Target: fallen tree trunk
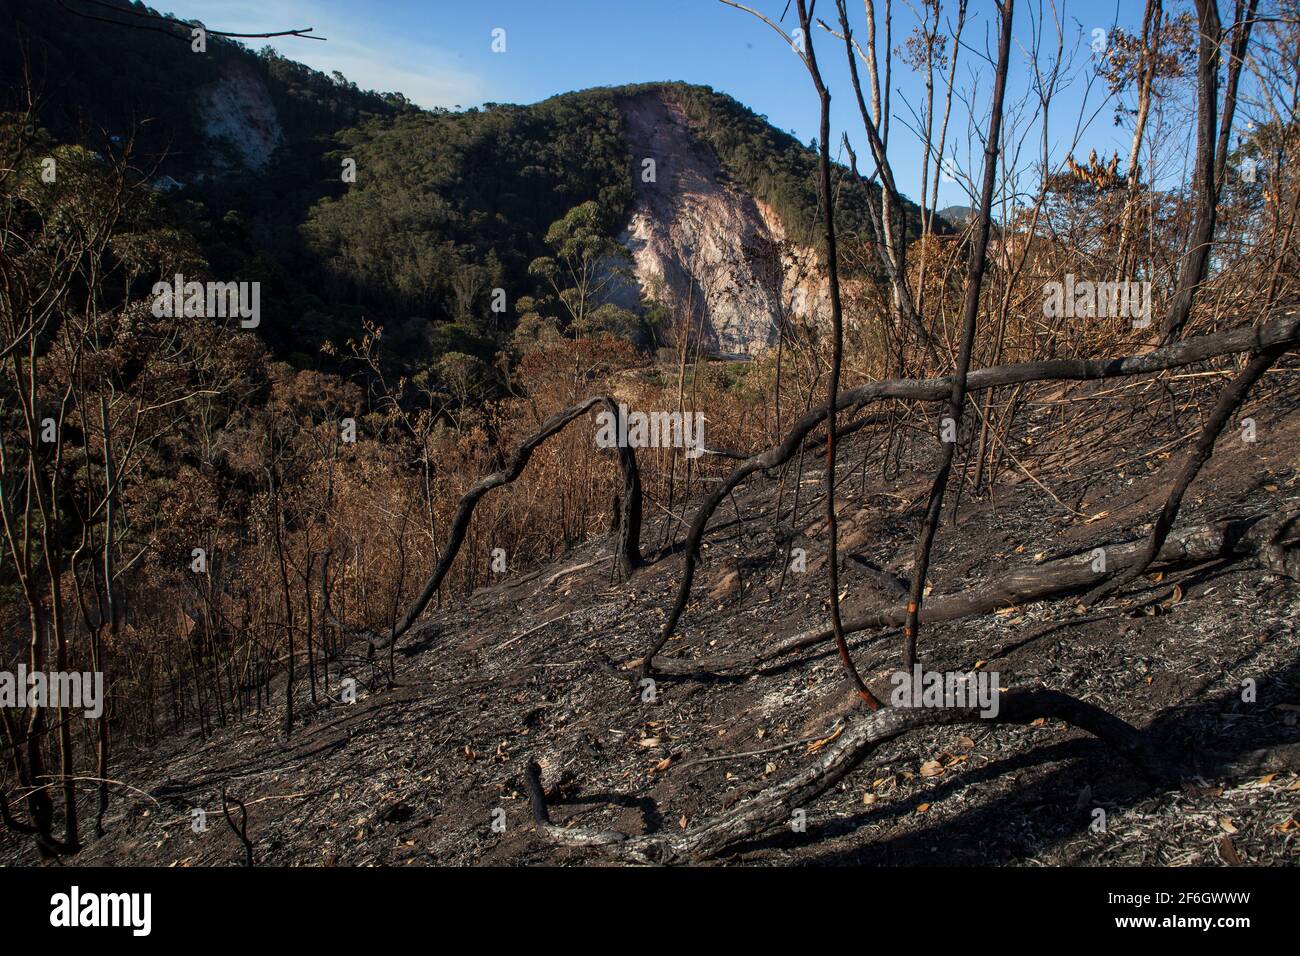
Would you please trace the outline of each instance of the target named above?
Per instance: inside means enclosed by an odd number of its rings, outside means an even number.
[[[1143,559],[1146,546],[1145,540],[1104,547],[1105,572],[1094,571],[1092,551],[1026,568],[960,592],[931,596],[922,610],[922,621],[928,624],[958,619],[1085,590],[1107,577],[1120,575]],[[1300,566],[1281,538],[1294,526],[1298,513],[1293,510],[1279,514],[1226,520],[1178,531],[1166,538],[1158,558],[1159,567],[1171,568],[1218,559],[1254,556],[1271,569],[1300,579]],[[730,654],[695,661],[666,658],[656,662],[656,671],[669,675],[721,673],[755,667],[833,639],[833,630],[821,627],[801,632],[757,653]],[[905,601],[868,612],[844,623],[846,633],[903,626],[909,610]]]
[[[1257,327],[1247,326],[1220,333],[1189,338],[1145,353],[1110,359],[1049,360],[988,367],[972,371],[966,380],[968,394],[996,387],[1039,381],[1095,380],[1159,372],[1222,356],[1300,342],[1300,312],[1293,312]],[[749,476],[781,466],[798,452],[806,437],[826,418],[826,407],[808,411],[797,420],[780,443],[740,463],[699,507],[689,529],[685,552],[685,563],[676,599],[657,638],[639,662],[643,677],[651,674],[655,657],[674,633],[688,602],[701,542],[710,518],[723,501]],[[855,409],[884,398],[941,402],[952,393],[952,376],[930,379],[892,379],[873,382],[839,394],[836,409]]]
[[[1010,691],[1001,697],[998,714],[985,718],[974,708],[908,708],[886,707],[862,715],[849,723],[837,739],[801,772],[724,812],[680,832],[667,831],[636,837],[616,831],[560,827],[550,820],[538,765],[532,761],[524,770],[536,831],[551,843],[578,848],[595,848],[610,851],[628,860],[646,863],[689,863],[707,859],[789,822],[794,811],[807,808],[815,799],[847,775],[874,746],[921,727],[982,722],[1028,724],[1040,718],[1060,720],[1093,734],[1125,756],[1143,773],[1163,783],[1175,781],[1176,775],[1152,749],[1147,738],[1130,724],[1093,705],[1054,690]]]

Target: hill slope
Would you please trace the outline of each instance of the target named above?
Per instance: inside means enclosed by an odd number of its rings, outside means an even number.
[[[232,865],[244,852],[219,816],[222,789],[247,802],[255,860],[276,865],[599,863],[601,850],[556,849],[539,837],[529,817],[523,767],[537,758],[556,822],[632,832],[684,831],[797,773],[854,712],[834,650],[823,643],[746,671],[660,679],[654,701],[644,700],[612,664],[644,652],[675,589],[681,559],[665,558],[619,587],[608,583],[609,542],[602,539],[431,615],[434,629],[398,653],[396,686],[386,686],[383,663],[352,658],[330,672],[328,698],[306,709],[291,741],[274,744],[280,704],[235,726],[165,739],[147,753],[124,753],[107,836],[90,844],[77,861],[93,864]],[[923,652],[927,668],[997,671],[1005,688],[1052,687],[1096,703],[1147,732],[1165,754],[1190,754],[1200,761],[1201,782],[1179,791],[1151,783],[1095,738],[1047,720],[1028,726],[934,726],[882,742],[856,773],[806,807],[806,831],[784,828],[735,847],[724,859],[734,863],[911,864],[1284,864],[1294,860],[1294,817],[1299,812],[1300,584],[1247,563],[1214,561],[1168,573],[1083,616],[1067,600],[927,626]],[[1084,516],[1072,517],[1027,480],[999,490],[996,504],[965,502],[960,526],[941,532],[934,570],[937,595],[980,586],[1014,568],[1084,553],[1097,542],[1124,542],[1159,506],[1168,483],[1166,471],[1143,467],[1179,432],[1154,409],[1131,416],[1098,453],[1080,455],[1077,443],[1044,450],[1040,476]],[[737,501],[738,522],[713,532],[684,631],[665,650],[680,662],[760,651],[823,620],[821,503],[815,490],[803,503],[795,543],[808,548],[810,579],[792,574],[781,589],[782,547],[769,519],[777,498],[775,483],[755,482]],[[887,575],[905,573],[934,447],[921,445],[898,480],[844,483],[841,531],[846,617],[894,599]],[[1189,503],[1179,527],[1295,506],[1300,472],[1300,396],[1293,385],[1253,405],[1261,441],[1224,443],[1197,484],[1214,492]],[[869,678],[897,666],[897,631],[854,635],[853,652]],[[1256,753],[1261,747],[1281,762],[1282,773],[1226,768],[1211,755]],[[31,846],[0,830],[0,859],[32,862]],[[874,477],[879,451],[866,441],[844,455]],[[345,679],[356,681],[356,703],[340,700]],[[207,830],[191,829],[195,808],[207,811]],[[1242,701],[1242,679],[1255,681],[1258,698]],[[1105,829],[1093,829],[1097,807],[1106,811]],[[1051,427],[1045,410],[1029,428]]]

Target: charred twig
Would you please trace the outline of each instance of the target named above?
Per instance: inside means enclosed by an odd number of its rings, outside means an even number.
[[[827,424],[825,489],[825,508],[828,543],[827,575],[832,628],[842,664],[858,695],[871,710],[877,709],[881,704],[870,692],[854,664],[845,639],[841,615],[839,590],[838,519],[835,508],[836,434],[837,403],[843,354],[843,325],[833,204],[829,145],[830,131],[830,93],[825,85],[817,63],[807,1],[798,0],[797,9],[806,46],[804,60],[819,97],[820,109],[819,163],[820,185],[820,202],[826,248],[827,271],[831,302],[832,336],[832,354],[827,390],[826,414]]]
[[[850,28],[844,0],[837,0],[837,11],[842,32],[837,34],[822,23],[823,28],[844,41],[851,82],[868,142],[877,165],[883,202],[882,210],[878,213],[873,203],[867,202],[868,219],[880,263],[887,272],[893,291],[893,306],[902,316],[932,361],[938,362],[938,354],[913,301],[913,297],[908,285],[903,255],[906,243],[895,240],[892,225],[893,210],[903,208],[904,204],[896,186],[886,147],[876,122],[868,110],[863,94],[854,51],[857,47]],[[856,156],[845,133],[844,144],[850,159],[850,167],[854,179],[862,181],[857,169]],[[872,82],[876,84],[875,65],[871,62]],[[873,104],[879,108],[878,98],[873,92]],[[880,121],[887,127],[889,117],[883,116]],[[900,365],[903,357],[900,344]]]
[[[675,768],[678,772],[692,767],[717,762],[745,759],[777,753],[803,745],[824,741],[829,742],[841,732],[843,724],[839,724],[827,732],[800,738],[763,748],[748,751],[720,754],[697,758],[679,765]]]
[[[963,306],[963,330],[957,364],[948,404],[948,414],[954,430],[952,441],[943,443],[942,458],[930,492],[925,519],[916,547],[904,634],[903,667],[909,670],[915,665],[921,609],[933,543],[941,515],[944,497],[957,444],[958,433],[966,398],[968,373],[973,350],[982,282],[986,266],[994,188],[997,183],[1003,103],[1009,63],[1014,0],[1004,0],[1001,6],[1001,28],[989,131],[986,138],[978,228],[968,268]]]
[[[194,24],[149,11],[143,11],[107,3],[102,0],[80,0],[86,3],[117,14],[134,16],[147,21],[189,29]],[[168,36],[188,42],[188,38],[162,27],[124,21],[95,15],[69,7],[67,0],[57,0],[59,6],[67,12],[81,18],[124,27],[162,33]],[[261,33],[241,33],[204,28],[208,34],[234,39],[258,39],[287,37],[291,36],[324,42],[327,38],[310,35],[314,27],[308,27]]]
[[[1208,276],[1217,220],[1220,190],[1237,99],[1238,82],[1253,24],[1257,0],[1248,0],[1248,11],[1242,21],[1234,23],[1235,34],[1230,49],[1222,117],[1223,127],[1219,128],[1219,78],[1223,53],[1223,29],[1216,0],[1195,0],[1198,34],[1197,91],[1197,133],[1194,160],[1194,222],[1186,251],[1180,267],[1177,286],[1161,329],[1162,342],[1170,342],[1178,337],[1189,318],[1196,294]],[[1242,3],[1237,4],[1239,16],[1243,11]]]
[[[252,843],[247,836],[248,814],[245,804],[238,797],[230,797],[241,813],[241,819],[239,825],[235,823],[229,808],[229,803],[226,790],[223,785],[222,792],[222,810],[227,823],[243,845],[245,852],[245,866],[252,868],[255,864]]]

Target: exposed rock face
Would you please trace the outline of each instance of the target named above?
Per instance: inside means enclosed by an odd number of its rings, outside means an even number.
[[[785,306],[787,315],[807,319],[829,322],[831,305],[829,286],[815,251],[810,247],[795,244],[786,238],[784,229],[775,211],[760,199],[755,198],[754,203],[771,235],[777,240],[781,258],[781,285],[780,300]],[[846,290],[856,285],[852,280],[842,279],[842,287]]]
[[[628,227],[621,239],[631,254],[639,290],[669,307],[677,323],[689,318],[693,327],[702,330],[707,346],[721,353],[755,354],[776,341],[781,315],[821,318],[826,315],[826,295],[814,252],[788,243],[776,215],[752,196],[725,182],[715,155],[691,136],[687,117],[677,105],[654,92],[626,99],[622,104],[636,190],[636,204]],[[646,181],[644,160],[654,159],[654,180]]]
[[[200,91],[198,103],[204,131],[209,138],[230,142],[244,167],[253,172],[261,172],[266,168],[274,151],[282,142],[283,134],[274,105],[263,81],[255,71],[243,64],[235,64],[229,67],[221,79]]]

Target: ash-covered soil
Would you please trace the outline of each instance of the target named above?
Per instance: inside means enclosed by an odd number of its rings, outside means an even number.
[[[599,864],[609,860],[597,850],[556,849],[534,833],[522,777],[528,759],[541,761],[555,821],[638,833],[693,825],[793,773],[854,709],[833,646],[790,656],[755,673],[724,677],[659,678],[654,701],[646,701],[619,665],[644,653],[671,605],[682,558],[667,556],[622,585],[610,581],[609,540],[596,540],[551,565],[522,572],[432,615],[437,634],[397,650],[395,687],[386,685],[386,660],[344,666],[359,688],[357,702],[306,703],[291,740],[281,739],[279,706],[239,725],[165,739],[148,751],[120,749],[107,832],[75,859],[80,865],[235,865],[244,851],[221,816],[221,788],[245,802],[258,865]],[[937,727],[904,735],[875,749],[846,780],[806,808],[806,830],[775,832],[716,861],[735,864],[1294,864],[1300,827],[1300,779],[1292,768],[1243,778],[1206,775],[1165,791],[1091,736],[1048,721],[1037,726]],[[1150,733],[1170,755],[1294,748],[1300,741],[1300,585],[1249,562],[1217,562],[1145,579],[1083,615],[1072,597],[923,628],[920,655],[928,669],[997,670],[1004,688],[1052,687],[1099,705]],[[1017,567],[1136,538],[1147,530],[1200,419],[1195,408],[1171,418],[1168,406],[1135,413],[1134,394],[1119,395],[1115,422],[1099,422],[1111,398],[1096,396],[1077,429],[1054,438],[1064,393],[1041,404],[994,494],[976,499],[963,490],[958,520],[941,526],[931,579],[934,594],[968,589]],[[781,577],[785,549],[773,522],[779,490],[774,480],[755,479],[716,515],[690,606],[666,654],[690,658],[757,648],[827,621],[821,472],[803,472],[795,546],[807,549],[809,570]],[[906,576],[929,479],[926,445],[899,475],[883,477],[879,450],[861,438],[842,449],[840,507],[845,619],[895,597],[862,563]],[[1276,390],[1243,413],[1256,418],[1257,442],[1227,432],[1185,503],[1178,527],[1229,516],[1269,513],[1300,500],[1300,411],[1293,390]],[[899,633],[862,632],[849,639],[863,675],[880,676],[898,667]],[[5,832],[0,847],[4,862],[36,862],[32,846]],[[193,809],[206,810],[207,829],[192,831]],[[782,508],[788,513],[795,480],[789,471]],[[1255,702],[1242,701],[1245,679],[1256,682]],[[644,541],[657,544],[663,529],[652,523]]]

